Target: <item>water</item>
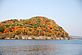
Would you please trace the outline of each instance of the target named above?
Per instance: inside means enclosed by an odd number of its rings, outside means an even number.
[[[82,40],[0,40],[0,55],[82,55]]]

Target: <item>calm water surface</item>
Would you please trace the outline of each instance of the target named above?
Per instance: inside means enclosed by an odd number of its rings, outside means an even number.
[[[82,40],[0,40],[0,55],[82,55]]]

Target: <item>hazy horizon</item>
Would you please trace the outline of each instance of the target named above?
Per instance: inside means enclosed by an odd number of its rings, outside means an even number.
[[[53,20],[59,25],[65,29],[70,35],[78,36],[82,36],[82,30],[81,32],[82,28],[82,24],[81,26],[82,22],[82,0],[0,0],[0,21],[2,21],[10,19],[17,19],[15,18],[20,19],[26,19],[36,16],[43,16]]]

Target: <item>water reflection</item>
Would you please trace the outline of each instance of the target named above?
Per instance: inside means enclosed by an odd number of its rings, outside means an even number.
[[[13,40],[12,41],[10,40],[7,41],[5,40],[2,41],[1,39],[0,46],[0,55],[82,55],[82,40],[64,40],[58,41],[54,40],[56,41],[52,40],[54,41],[50,40],[52,41],[48,40],[44,41],[42,40],[38,40],[34,41],[30,40],[26,41],[22,40],[17,40],[19,41]]]
[[[51,45],[31,45],[27,46],[23,46],[15,47],[17,46],[9,47],[0,47],[0,55],[51,55],[55,52],[52,52],[56,49]]]

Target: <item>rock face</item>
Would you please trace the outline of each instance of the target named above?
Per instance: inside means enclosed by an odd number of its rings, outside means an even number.
[[[15,19],[4,21],[0,23],[0,39],[45,39],[43,40],[48,39],[60,40],[65,39],[70,39],[70,38],[67,32],[64,31],[64,29],[55,23],[54,20],[49,19],[45,17],[39,16],[35,16],[37,17],[33,17],[29,19],[23,20],[24,19],[19,20]]]

